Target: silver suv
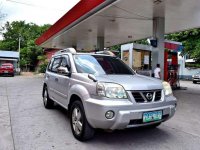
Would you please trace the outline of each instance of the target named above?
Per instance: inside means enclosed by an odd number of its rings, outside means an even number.
[[[69,114],[72,132],[76,139],[83,141],[92,138],[97,128],[108,130],[122,129],[127,128],[144,126],[155,127],[172,117],[175,113],[177,100],[173,95],[170,85],[166,82],[153,78],[140,75],[137,74],[118,58],[117,57],[103,54],[81,53],[77,53],[74,49],[71,48],[61,51],[53,56],[47,68],[44,81],[43,92],[43,96],[44,106],[47,108],[52,108],[55,102],[68,110]]]
[[[200,72],[195,73],[197,74],[192,75],[192,79],[194,84],[197,84],[195,83],[200,82]]]

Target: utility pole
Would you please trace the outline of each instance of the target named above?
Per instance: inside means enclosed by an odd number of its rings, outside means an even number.
[[[18,44],[18,50],[19,54],[18,67],[19,70],[18,70],[20,74],[20,58],[21,44],[21,35],[19,33]]]

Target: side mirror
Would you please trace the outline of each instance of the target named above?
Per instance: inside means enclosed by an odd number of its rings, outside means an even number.
[[[90,74],[89,73],[88,78],[94,81],[94,82],[98,82],[97,81],[96,77],[92,74]]]
[[[66,76],[70,75],[70,73],[67,67],[62,67],[61,65],[58,69],[58,73],[61,74],[66,75]]]

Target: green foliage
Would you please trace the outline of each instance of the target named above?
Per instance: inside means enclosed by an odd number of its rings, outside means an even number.
[[[3,34],[3,39],[4,40],[0,41],[0,49],[5,50],[16,51],[18,50],[19,42],[19,37],[20,39],[20,48],[21,46],[20,53],[20,64],[22,68],[25,68],[29,70],[34,70],[35,67],[38,61],[37,57],[41,55],[43,55],[43,50],[35,44],[35,40],[45,31],[51,26],[49,25],[47,25],[39,26],[33,23],[25,23],[25,21],[14,21],[12,22],[7,22],[2,29],[4,31]]]
[[[41,73],[45,73],[48,63],[49,62],[45,62],[39,65],[39,72]]]
[[[43,51],[42,48],[41,48],[36,45],[35,44],[34,40],[29,40],[27,43],[26,47],[22,48],[21,49],[21,53],[20,51],[21,56],[21,60],[24,60],[20,62],[22,64],[19,64],[23,67],[33,67],[37,64],[38,60],[39,59],[37,59],[39,55],[43,55]]]
[[[39,70],[37,70],[41,73],[45,73],[48,63],[47,57],[44,55],[40,55],[40,57],[39,55],[37,59],[40,61]]]
[[[148,45],[147,39],[144,39],[140,40],[134,41],[134,43],[141,44]]]
[[[200,68],[200,64],[192,63],[187,63],[184,65],[188,68]]]
[[[117,45],[110,47],[111,52],[112,51],[117,51],[115,50],[120,51],[121,45]]]
[[[109,50],[113,52],[117,57],[121,57],[121,45],[116,45],[109,48]]]

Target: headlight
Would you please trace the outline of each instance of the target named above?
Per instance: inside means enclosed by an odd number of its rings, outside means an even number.
[[[124,89],[121,85],[113,83],[98,83],[97,86],[97,94],[100,96],[109,98],[120,99],[127,99],[127,95]]]
[[[162,83],[164,88],[165,94],[166,95],[171,95],[172,94],[172,90],[170,84],[168,82],[164,82]]]
[[[192,77],[193,79],[195,75],[192,75]]]

